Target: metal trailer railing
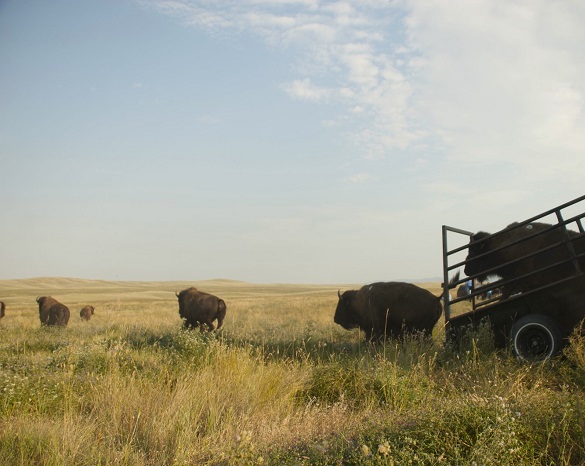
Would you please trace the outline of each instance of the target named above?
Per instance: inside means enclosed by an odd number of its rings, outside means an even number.
[[[459,302],[471,299],[473,309],[462,316],[472,316],[477,310],[482,309],[489,313],[489,308],[521,297],[524,298],[548,288],[571,280],[577,275],[583,273],[579,261],[585,254],[577,254],[573,247],[573,242],[585,234],[583,223],[585,216],[585,195],[521,222],[507,232],[527,225],[552,215],[556,217],[556,222],[546,229],[525,236],[520,239],[488,252],[474,257],[476,259],[513,246],[558,229],[563,232],[562,240],[505,263],[500,264],[496,267],[483,271],[480,275],[487,275],[496,270],[527,259],[563,245],[568,249],[568,258],[551,264],[523,275],[506,280],[500,280],[478,287],[472,286],[470,294],[463,297],[450,298],[450,290],[455,289],[461,284],[471,280],[473,284],[479,275],[473,275],[449,282],[452,272],[465,267],[467,260],[459,261],[450,265],[449,261],[452,256],[469,248],[469,241],[465,245],[450,249],[448,243],[450,234],[464,235],[471,238],[474,233],[464,230],[444,225],[442,227],[443,265],[443,295],[445,318],[447,323],[452,319],[451,312],[451,306]],[[522,295],[501,296],[479,301],[478,297],[504,286],[509,286],[528,277],[569,262],[572,264],[573,274],[542,286],[522,292]],[[577,206],[580,202],[578,208],[583,212],[568,218],[564,218],[565,211],[570,207]],[[572,227],[582,235],[570,236],[567,227]],[[488,236],[492,239],[505,231],[501,231]],[[484,238],[471,244],[479,244],[489,238]]]

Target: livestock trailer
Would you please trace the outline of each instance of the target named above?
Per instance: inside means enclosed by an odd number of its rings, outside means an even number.
[[[519,359],[537,361],[547,359],[560,351],[575,328],[579,326],[585,317],[585,231],[583,225],[585,214],[585,195],[523,221],[514,223],[494,234],[481,233],[477,234],[449,226],[442,226],[443,258],[443,295],[447,341],[458,342],[470,328],[476,328],[483,322],[489,323],[493,331],[496,347],[510,348]],[[452,297],[450,290],[457,288],[463,284],[471,284],[467,295]],[[478,271],[478,264],[486,265]]]

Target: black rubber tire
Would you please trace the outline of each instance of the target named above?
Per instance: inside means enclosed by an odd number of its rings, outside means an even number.
[[[551,318],[547,316],[538,314],[531,314],[518,319],[513,325],[511,331],[511,341],[513,353],[518,359],[529,362],[538,362],[543,361],[553,356],[560,351],[562,344],[561,332],[557,323]]]

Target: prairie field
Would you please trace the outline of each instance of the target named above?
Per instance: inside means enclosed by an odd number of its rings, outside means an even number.
[[[114,282],[56,278],[0,281],[0,299],[6,303],[6,316],[0,320],[0,465],[452,465],[576,465],[585,464],[585,340],[576,334],[562,356],[542,364],[520,364],[505,351],[494,351],[489,328],[481,329],[456,348],[444,344],[444,322],[441,318],[431,338],[409,337],[404,341],[373,345],[365,342],[358,330],[348,332],[333,323],[338,291],[361,285],[260,285],[224,280],[197,282]],[[222,330],[209,333],[182,329],[175,292],[192,285],[225,299],[228,313]],[[72,310],[68,328],[40,327],[36,296],[51,295]],[[79,311],[86,303],[96,307],[90,322],[79,319]],[[419,285],[440,295],[438,282]]]

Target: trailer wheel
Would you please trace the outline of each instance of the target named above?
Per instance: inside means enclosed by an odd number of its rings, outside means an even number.
[[[517,320],[513,325],[511,331],[511,339],[513,352],[518,359],[531,362],[543,361],[553,356],[560,350],[562,341],[561,334],[558,326],[554,320],[547,316],[543,315],[532,314],[523,317]]]

